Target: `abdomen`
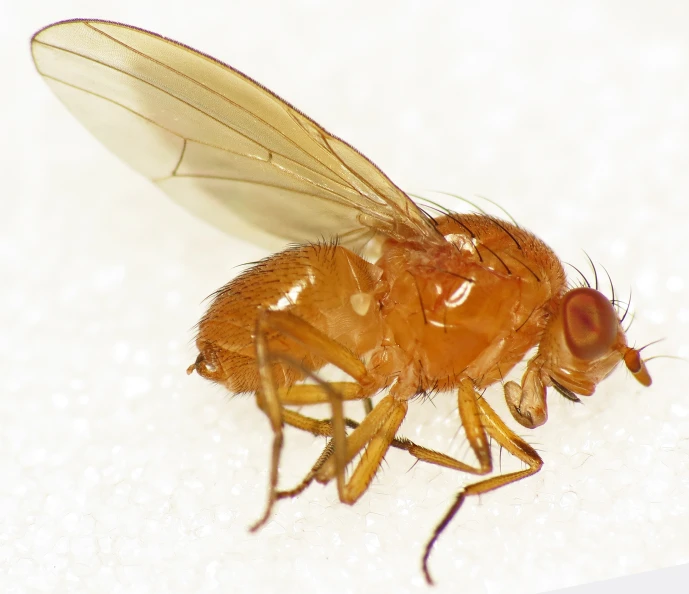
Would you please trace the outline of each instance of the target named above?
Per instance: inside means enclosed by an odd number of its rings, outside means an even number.
[[[200,353],[195,370],[205,377],[225,385],[232,393],[255,392],[259,387],[259,378],[255,355],[254,336],[257,317],[261,310],[287,310],[361,356],[380,341],[380,315],[377,300],[373,297],[380,275],[379,269],[347,249],[333,244],[315,244],[294,247],[265,259],[233,280],[217,292],[208,311],[199,324],[196,344]],[[312,356],[306,347],[278,333],[269,332],[267,336],[269,351],[287,353],[309,370],[318,370],[325,362]],[[274,364],[273,373],[278,385],[290,385],[304,377],[302,371],[283,364]]]

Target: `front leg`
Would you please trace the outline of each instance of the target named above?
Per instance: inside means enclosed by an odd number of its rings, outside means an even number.
[[[434,584],[428,568],[428,560],[432,549],[438,538],[459,510],[467,496],[480,495],[517,481],[521,480],[536,473],[541,469],[543,462],[537,452],[527,443],[510,429],[479,394],[475,394],[481,425],[485,430],[498,444],[523,462],[527,464],[528,468],[503,475],[491,477],[466,486],[456,497],[454,502],[435,529],[431,538],[427,544],[422,559],[422,569],[428,583]],[[468,436],[470,430],[465,426]]]
[[[507,405],[514,419],[522,425],[529,428],[533,428],[543,425],[547,419],[546,386],[541,377],[541,371],[536,358],[530,361],[522,379],[521,386],[513,381],[509,381],[504,384],[504,392]]]

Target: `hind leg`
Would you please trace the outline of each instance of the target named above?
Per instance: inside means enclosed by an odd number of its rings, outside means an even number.
[[[267,310],[260,313],[256,325],[255,337],[256,355],[261,387],[256,395],[258,405],[267,415],[274,435],[271,458],[268,501],[263,516],[250,528],[254,532],[266,522],[278,497],[277,488],[280,456],[283,444],[283,425],[286,414],[281,396],[288,400],[290,391],[286,392],[277,386],[272,373],[272,363],[281,362],[295,367],[317,382],[320,390],[312,390],[309,397],[309,389],[294,392],[304,400],[321,401],[322,394],[326,394],[332,410],[333,459],[335,466],[335,475],[341,500],[344,496],[344,476],[346,448],[345,421],[342,402],[343,398],[337,390],[308,370],[304,369],[300,362],[292,359],[287,353],[271,351],[266,336],[268,332],[278,332],[283,336],[297,342],[313,355],[334,365],[352,377],[356,382],[355,386],[362,399],[370,396],[378,387],[376,379],[370,376],[364,364],[349,350],[300,318],[288,312]]]

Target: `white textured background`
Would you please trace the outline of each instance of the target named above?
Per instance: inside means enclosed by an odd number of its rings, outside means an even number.
[[[0,148],[0,592],[397,592],[427,591],[418,567],[422,546],[465,478],[457,473],[421,465],[396,452],[365,497],[353,508],[338,504],[334,488],[312,487],[298,499],[280,504],[273,522],[256,536],[245,530],[263,509],[270,435],[267,423],[249,399],[228,400],[221,390],[183,371],[194,358],[191,328],[203,311],[202,299],[230,278],[239,264],[266,255],[193,219],[109,154],[80,127],[52,95],[31,66],[29,35],[49,22],[72,17],[107,18],[147,28],[191,45],[245,71],[367,154],[404,188],[488,195],[552,245],[564,260],[586,268],[582,248],[608,269],[622,296],[631,288],[636,316],[629,338],[637,344],[667,338],[647,353],[689,357],[689,9],[684,2],[519,2],[449,2],[444,4],[348,2],[321,8],[317,2],[120,2],[99,8],[92,0],[0,4],[1,73]],[[649,365],[656,383],[645,390],[621,369],[580,407],[551,394],[549,423],[534,432],[520,430],[543,454],[546,466],[538,476],[467,504],[439,542],[430,563],[441,592],[532,592],[689,562],[689,363],[660,358]],[[403,433],[431,446],[466,452],[449,396],[413,408]],[[320,450],[319,440],[289,432],[284,482],[293,482]],[[490,399],[504,413],[497,390]]]

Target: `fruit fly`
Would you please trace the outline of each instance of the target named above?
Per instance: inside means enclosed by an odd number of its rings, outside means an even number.
[[[297,243],[259,262],[219,290],[199,324],[196,340],[199,355],[188,369],[236,394],[253,394],[273,429],[267,508],[252,530],[264,525],[278,499],[294,496],[311,484],[335,482],[340,501],[353,505],[367,490],[389,447],[401,448],[419,460],[476,476],[493,472],[490,438],[525,464],[525,469],[481,479],[464,488],[436,527],[421,559],[426,581],[432,583],[427,560],[436,541],[468,496],[480,495],[537,473],[543,462],[535,450],[509,428],[481,396],[486,387],[501,381],[510,413],[522,426],[537,427],[547,420],[546,395],[550,387],[574,402],[587,395],[622,361],[644,387],[652,383],[639,350],[629,346],[615,304],[595,288],[568,284],[561,262],[546,244],[518,225],[484,214],[430,213],[418,206],[367,158],[259,84],[234,69],[188,47],[146,31],[112,22],[77,20],[54,24],[36,33],[31,46],[37,69],[60,99],[105,145],[189,210],[225,231],[243,230],[256,239],[271,236]],[[461,423],[478,462],[472,465],[414,443],[397,435],[411,400],[433,391],[455,393]],[[278,474],[285,424],[329,439],[326,447],[303,481],[294,490],[278,490]],[[363,401],[367,412],[360,424],[343,416],[344,401]],[[321,421],[292,408],[329,403],[332,418]],[[348,374],[350,381],[326,382],[318,373],[328,363]],[[520,382],[502,380],[535,347]],[[376,244],[379,254],[374,260],[360,255],[364,245]],[[383,394],[374,407],[372,397]]]

